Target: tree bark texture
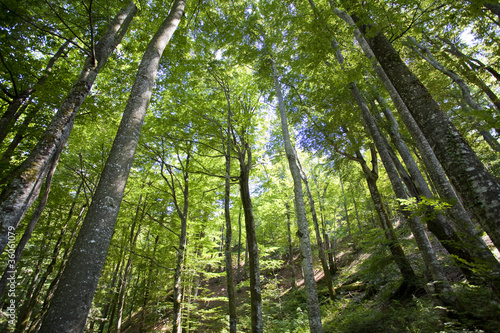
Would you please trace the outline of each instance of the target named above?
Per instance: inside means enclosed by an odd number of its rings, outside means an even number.
[[[88,212],[58,287],[55,293],[53,301],[41,328],[40,332],[82,332],[85,327],[86,320],[106,256],[131,166],[139,138],[143,122],[151,96],[161,56],[165,47],[176,29],[184,13],[185,0],[176,0],[173,4],[169,14],[160,27],[148,45],[140,64],[119,128]]]
[[[272,72],[276,93],[278,98],[279,110],[281,121],[281,126],[284,142],[286,155],[289,163],[289,167],[294,183],[294,199],[298,230],[297,234],[299,237],[302,261],[302,265],[308,310],[308,315],[310,331],[314,333],[319,333],[323,332],[317,291],[316,286],[309,232],[304,202],[304,197],[302,189],[302,181],[293,147],[291,143],[288,127],[287,118],[284,102],[276,67],[274,60],[271,60]]]
[[[491,238],[496,247],[500,247],[500,185],[487,170],[471,148],[417,77],[411,72],[387,38],[380,31],[367,33],[372,27],[363,24],[360,28],[377,59],[427,139],[451,182],[462,198],[466,207],[472,211],[481,225]],[[358,20],[354,15],[353,20]]]
[[[137,10],[134,4],[131,0],[126,8],[122,9],[113,20],[105,33],[96,47],[96,56],[97,64],[88,56],[83,69],[76,83],[66,97],[44,134],[28,157],[22,164],[16,176],[0,196],[0,253],[4,250],[7,240],[7,233],[8,227],[17,227],[26,212],[38,196],[41,186],[49,170],[49,166],[56,152],[64,146],[71,132],[77,112],[90,90],[97,75],[109,56],[120,42]]]

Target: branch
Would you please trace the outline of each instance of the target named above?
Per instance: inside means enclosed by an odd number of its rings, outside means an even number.
[[[70,32],[85,46],[89,49],[92,50],[92,46],[87,45],[69,26],[53,7],[48,0],[44,0],[45,2],[51,9],[57,17]]]

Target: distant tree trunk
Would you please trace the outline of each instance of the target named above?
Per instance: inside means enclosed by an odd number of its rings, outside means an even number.
[[[324,216],[324,199],[328,185],[327,183],[323,191],[323,195],[320,195],[317,179],[313,174],[313,179],[315,183],[318,194],[319,203],[321,220],[322,230],[325,247],[327,251],[328,255],[328,262],[330,271],[330,275],[333,277],[336,272],[336,268],[334,258],[333,251],[333,247],[330,238],[327,233],[326,226],[326,222]]]
[[[335,301],[335,292],[333,284],[333,280],[327,263],[326,257],[324,253],[324,246],[322,241],[321,234],[319,228],[319,224],[316,211],[313,197],[309,187],[309,183],[306,175],[301,165],[297,153],[296,155],[297,165],[301,174],[302,179],[305,185],[307,194],[309,200],[313,222],[317,243],[318,249],[318,253],[324,273],[324,275],[329,293],[330,299]]]
[[[242,247],[241,240],[242,229],[241,226],[241,213],[242,207],[240,207],[238,218],[238,248],[237,267],[237,271],[238,275],[237,279],[237,283],[239,283],[240,280],[241,282],[241,267],[240,269],[241,263],[240,257],[241,255],[241,245]]]
[[[290,210],[288,202],[285,204],[287,220],[287,224],[289,252],[288,260],[292,275],[293,282],[292,287],[294,290],[297,286],[296,283],[295,268],[294,259],[293,246],[291,234],[291,225],[290,214]]]
[[[212,74],[224,91],[227,103],[227,135],[225,141],[226,148],[225,155],[225,176],[224,199],[224,213],[226,225],[226,232],[224,253],[225,257],[226,279],[229,310],[229,328],[231,333],[237,333],[237,323],[236,306],[232,259],[232,250],[231,246],[232,240],[232,228],[230,211],[231,163],[231,155],[232,127],[231,102],[229,88],[222,78],[213,73]]]
[[[143,327],[145,326],[147,315],[148,304],[150,300],[151,296],[151,285],[153,278],[153,269],[154,265],[152,260],[149,266],[147,275],[145,279],[145,289],[144,298],[142,304],[141,323],[140,328],[140,332],[143,332]],[[160,236],[156,235],[153,250],[152,258],[156,258],[156,254],[159,240]]]
[[[361,166],[366,179],[370,194],[381,223],[382,229],[384,230],[390,251],[401,274],[405,283],[409,284],[413,284],[417,279],[412,267],[405,254],[394,232],[393,227],[386,209],[376,183],[378,178],[378,166],[376,153],[374,147],[371,147],[372,162],[372,170],[367,166],[366,162],[359,151],[356,152],[356,160]]]
[[[276,92],[278,100],[281,122],[281,127],[283,135],[285,150],[294,184],[294,197],[295,207],[298,229],[297,235],[299,236],[305,287],[308,312],[309,326],[312,333],[319,333],[323,332],[321,317],[315,279],[308,225],[304,203],[304,198],[302,188],[302,182],[293,147],[291,143],[290,136],[288,128],[287,117],[279,80],[274,59],[271,59],[272,73]]]
[[[355,199],[353,195],[353,203],[355,211],[356,218],[359,231],[360,235],[362,235],[362,231],[361,224],[359,217],[357,206],[356,200]]]
[[[179,181],[174,176],[174,172],[170,166],[167,166],[170,177],[170,180],[164,177],[170,189],[174,204],[181,223],[181,229],[179,235],[179,243],[177,251],[177,256],[174,277],[173,300],[173,333],[182,333],[182,311],[183,289],[183,274],[186,248],[187,244],[187,226],[189,202],[189,173],[190,153],[191,147],[189,147],[185,163],[182,167],[183,187],[181,190],[183,197],[182,208],[181,206],[175,189]]]
[[[16,326],[16,331],[20,332],[24,332],[29,323],[30,318],[34,309],[37,304],[38,298],[44,286],[46,281],[49,277],[53,271],[56,266],[61,248],[63,244],[64,236],[66,232],[68,225],[69,221],[66,221],[60,232],[59,236],[53,249],[51,257],[52,259],[45,271],[40,278],[30,298],[26,300],[21,309]]]
[[[263,333],[263,327],[262,302],[260,275],[259,258],[258,245],[256,235],[255,224],[249,186],[249,175],[252,165],[252,157],[250,147],[247,143],[242,143],[242,147],[240,147],[240,152],[238,157],[240,166],[240,174],[239,179],[241,199],[244,213],[247,243],[247,247],[246,254],[248,255],[250,278],[251,310],[251,328],[252,333]]]
[[[412,73],[388,40],[381,32],[366,34],[369,29],[373,30],[373,26],[369,26],[365,24],[360,27],[367,41],[382,67],[427,139],[454,187],[463,199],[466,207],[472,211],[497,248],[500,248],[500,185],[488,171],[471,148],[417,77]],[[354,21],[359,20],[356,16],[353,16]]]
[[[147,47],[142,60],[115,139],[88,212],[58,287],[55,293],[53,301],[43,322],[40,333],[48,333],[60,331],[71,332],[80,332],[84,329],[86,320],[103,266],[123,196],[124,190],[146,112],[151,96],[153,87],[161,56],[166,45],[179,24],[184,12],[185,0],[176,0],[173,4],[169,14]],[[85,278],[81,278],[82,269],[87,272]]]
[[[105,63],[108,57],[120,42],[137,10],[134,4],[131,0],[127,7],[121,10],[112,22],[96,47],[96,55],[97,59],[87,58],[83,69],[78,80],[65,99],[45,132],[29,156],[20,167],[16,175],[0,196],[0,251],[2,253],[7,242],[7,233],[8,227],[17,227],[27,211],[38,196],[41,185],[49,170],[49,166],[56,152],[64,146],[71,132],[78,109],[88,94],[99,71]],[[95,60],[98,65],[93,65]]]
[[[343,184],[341,177],[339,177],[341,188],[343,199],[344,212],[347,226],[348,231],[349,241],[352,241],[352,236],[351,234],[350,221],[347,206],[347,201],[344,189]]]
[[[115,287],[121,270],[123,261],[120,259],[113,270],[111,283],[108,288],[109,290],[107,294],[107,301],[103,308],[102,313],[102,317],[103,319],[100,324],[98,329],[98,333],[103,333],[106,322],[109,322],[108,331],[111,329],[112,322],[108,319],[108,316],[112,318],[110,315],[110,310],[113,304],[117,304],[114,301],[117,296],[115,291]],[[121,254],[120,257],[121,259]]]
[[[118,299],[118,304],[117,306],[118,310],[116,328],[116,332],[120,333],[121,331],[122,320],[126,295],[130,272],[132,267],[133,261],[133,254],[131,251],[128,255],[128,257],[124,272],[121,281],[120,293]],[[130,235],[128,245],[132,251],[135,247],[136,242],[141,230],[141,223],[144,217],[145,207],[146,209],[147,197],[142,203],[142,195],[141,195],[138,202],[134,219],[132,225],[130,229]],[[137,231],[134,230],[138,224]],[[141,204],[142,206],[142,212],[141,209]]]

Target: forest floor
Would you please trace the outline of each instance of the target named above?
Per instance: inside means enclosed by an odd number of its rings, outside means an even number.
[[[330,300],[319,262],[315,262],[315,273],[325,332],[393,333],[406,332],[486,332],[500,332],[500,300],[488,288],[479,288],[463,282],[460,270],[446,262],[446,272],[462,302],[467,313],[457,313],[444,308],[427,295],[424,288],[407,297],[400,297],[397,292],[400,281],[389,254],[381,244],[364,245],[362,240],[356,248],[352,243],[339,241],[336,257],[337,271],[334,282],[337,295],[334,301]],[[295,256],[295,266],[293,272],[287,261],[287,254],[277,253],[264,257],[261,261],[262,291],[265,332],[309,332],[301,271],[297,252]],[[220,272],[219,276],[202,281],[199,288],[199,296],[184,310],[189,324],[189,332],[227,332],[228,323],[227,298],[225,272]],[[250,300],[249,281],[243,266],[239,275],[235,266],[236,294],[238,321],[238,332],[250,332]],[[132,323],[124,323],[126,333],[152,332],[171,332],[171,308],[167,308],[162,314],[149,313],[147,323],[154,317],[155,326],[143,327],[141,318],[144,314],[138,313],[132,319]],[[417,268],[421,260],[416,257],[410,259]],[[293,289],[294,273],[297,287]],[[436,251],[441,251],[440,247],[436,244]]]

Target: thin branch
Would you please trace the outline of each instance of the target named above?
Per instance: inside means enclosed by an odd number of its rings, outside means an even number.
[[[70,32],[85,46],[89,49],[90,49],[91,51],[92,47],[86,44],[71,28],[59,14],[55,9],[50,3],[48,0],[44,0],[45,2],[51,9],[57,17]]]

